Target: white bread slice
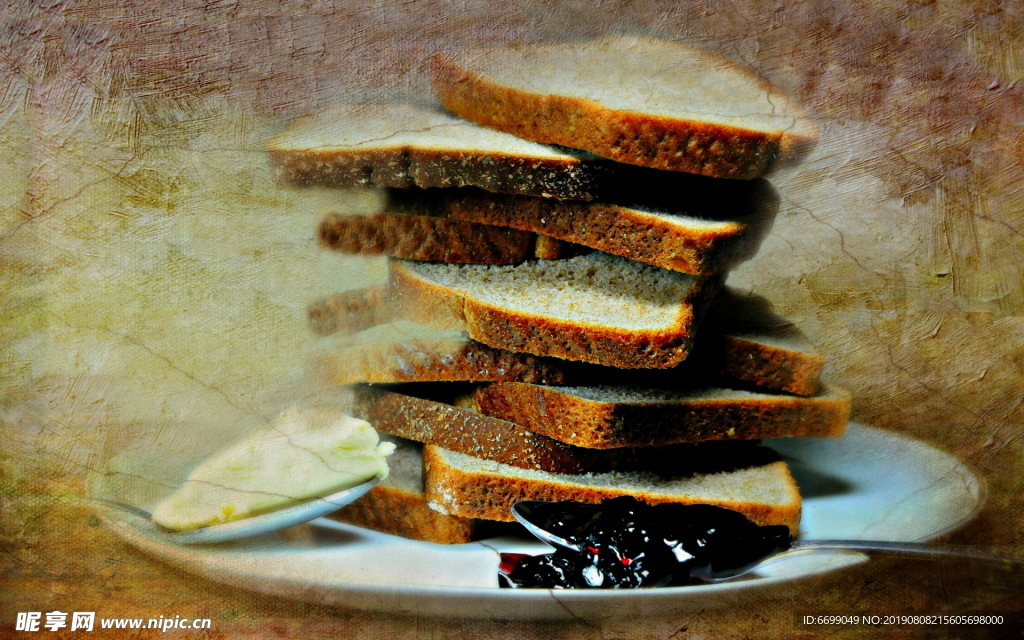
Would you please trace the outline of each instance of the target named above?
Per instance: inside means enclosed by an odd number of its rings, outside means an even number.
[[[761,176],[780,158],[798,159],[818,136],[814,125],[794,102],[773,86],[727,58],[701,48],[650,36],[617,35],[582,41],[528,43],[442,52],[433,57],[431,74],[436,94],[444,105],[457,114],[480,123],[531,140],[568,146],[626,163],[716,177],[748,179]]]
[[[524,469],[449,451],[430,445],[424,446],[425,494],[430,507],[446,515],[508,521],[513,519],[510,509],[515,502],[525,500],[596,502],[627,494],[648,503],[712,504],[739,511],[759,525],[782,524],[796,531],[800,520],[801,500],[797,486],[786,464],[765,447],[757,447],[764,455],[729,461],[738,448],[731,446],[750,443],[720,443],[714,456],[704,451],[679,464],[674,474],[649,472],[614,472],[571,475]]]
[[[590,200],[601,190],[601,184],[615,171],[609,162],[584,153],[530,142],[509,134],[492,130],[434,108],[397,104],[357,104],[339,106],[298,120],[267,143],[267,152],[281,182],[285,184],[331,186],[432,187],[475,186],[489,191]]]
[[[850,415],[851,395],[839,387],[826,386],[815,396],[807,397],[704,386],[666,389],[627,384],[577,387],[559,387],[516,382],[499,382],[480,387],[474,394],[474,406],[481,413],[507,420],[565,443],[591,448],[637,447],[715,440],[745,440],[794,436],[837,437],[843,434]]]
[[[702,183],[700,188],[673,193],[671,198],[638,195],[626,200],[584,202],[495,194],[473,189],[419,190],[390,190],[387,210],[397,212],[506,227],[533,232],[667,269],[694,274],[710,274],[724,271],[754,256],[774,219],[778,198],[765,180],[741,184],[713,181],[714,185]]]
[[[824,356],[792,322],[776,314],[772,306],[765,298],[726,287],[716,299],[703,323],[703,336],[707,337],[700,345],[693,362],[717,363],[715,368],[723,378],[762,388],[809,396],[818,392],[820,378],[825,362]]]
[[[802,351],[779,347],[744,336],[740,338],[730,335],[708,336],[719,348],[698,348],[697,353],[678,367],[642,372],[590,365],[492,348],[468,338],[464,332],[436,330],[400,321],[375,327],[353,338],[350,342],[316,358],[314,365],[319,379],[331,384],[439,382],[486,382],[513,381],[552,385],[615,383],[628,379],[663,386],[693,385],[695,380],[706,382],[713,379],[804,396],[814,396],[820,385],[821,356],[816,350]]]
[[[456,381],[475,382],[514,381],[556,385],[578,384],[616,384],[627,374],[630,379],[657,386],[693,385],[696,379],[705,384],[714,378],[764,389],[809,396],[817,392],[825,358],[794,325],[775,314],[765,299],[726,288],[714,301],[695,344],[694,353],[680,366],[662,370],[624,372],[615,368],[588,365],[492,348],[470,339],[464,332],[432,329],[406,321],[392,322],[395,312],[390,306],[385,286],[348,291],[316,302],[310,306],[310,325],[319,336],[339,331],[348,333],[341,342],[316,360],[315,366],[322,380],[334,384]]]
[[[437,328],[466,330],[472,339],[496,348],[625,368],[671,368],[686,359],[701,316],[721,282],[712,277],[699,277],[668,271],[599,252],[563,260],[538,260],[512,266],[456,265],[392,260],[389,280],[396,310],[408,320]]]
[[[500,524],[471,518],[442,514],[428,507],[424,491],[422,445],[399,438],[386,438],[396,444],[396,451],[388,458],[389,476],[360,499],[326,517],[342,522],[406,538],[444,544],[464,543],[494,535],[500,532]]]

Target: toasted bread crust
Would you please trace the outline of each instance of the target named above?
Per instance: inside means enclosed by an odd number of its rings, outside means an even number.
[[[699,275],[717,273],[753,256],[769,224],[764,221],[772,217],[772,212],[729,211],[735,219],[726,219],[713,225],[688,224],[686,220],[671,221],[664,216],[653,215],[638,207],[602,202],[561,201],[548,199],[491,194],[474,190],[463,189],[440,192],[393,192],[389,206],[406,213],[428,215],[530,231],[675,271]]]
[[[530,258],[561,259],[579,255],[588,249],[578,245],[528,231],[448,218],[381,212],[367,215],[330,213],[326,215],[319,225],[317,234],[320,245],[326,249],[350,254],[381,255],[410,260],[475,264],[515,264]]]
[[[651,470],[677,467],[683,460],[693,462],[695,448],[688,444],[672,446],[605,449],[591,449],[570,445],[526,429],[520,425],[479,413],[452,403],[421,397],[415,393],[423,393],[422,384],[419,391],[406,385],[392,388],[359,385],[355,388],[352,411],[355,416],[369,421],[379,432],[426,444],[437,445],[456,452],[517,467],[566,474],[576,474],[617,470]],[[741,462],[753,458],[752,450],[735,450],[732,460]]]
[[[755,397],[697,398],[692,400],[632,402],[601,401],[573,394],[556,387],[515,382],[499,382],[482,387],[474,393],[474,405],[479,412],[507,420],[560,441],[583,447],[603,448],[628,446],[633,447],[716,440],[745,440],[778,437],[837,437],[842,435],[849,419],[851,399],[849,393],[839,388],[829,388],[826,393],[810,398],[785,395],[759,395]]]
[[[693,311],[688,307],[681,308],[674,325],[664,331],[634,332],[627,333],[611,328],[583,327],[570,321],[526,315],[520,312],[489,305],[466,297],[463,312],[466,329],[471,337],[485,344],[513,351],[529,353],[624,368],[668,368],[683,362],[689,354],[693,329],[696,323]]]
[[[394,257],[413,260],[481,264],[515,264],[532,256],[535,239],[533,234],[529,232],[452,219],[440,219],[391,213],[380,213],[369,215],[342,215],[334,213],[326,215],[318,227],[318,238],[321,246],[338,252],[358,254],[383,254]]]
[[[642,36],[610,36],[589,41],[529,43],[437,53],[431,60],[430,73],[435,93],[446,107],[463,117],[526,139],[581,149],[624,163],[722,178],[751,179],[765,174],[777,160],[794,161],[809,150],[817,136],[817,128],[796,105],[771,84],[722,56],[677,42]],[[633,83],[634,76],[624,76],[626,86],[616,86],[619,92],[651,91],[650,104],[682,99],[681,108],[647,109],[615,98],[606,80],[621,64],[638,64],[635,55],[646,56],[647,70],[666,78],[666,94],[659,96],[657,83]],[[714,95],[714,87],[728,87],[738,93],[724,99],[753,108],[749,115],[725,106],[723,99]],[[686,88],[690,84],[711,96],[706,103],[690,102],[691,94],[672,93],[674,87]],[[534,78],[555,79],[547,84],[532,82]],[[708,73],[690,73],[689,68],[700,69]]]
[[[770,478],[786,489],[786,500],[773,504],[725,496],[700,499],[688,496],[656,494],[630,489],[628,485],[598,485],[573,483],[569,477],[552,474],[550,478],[525,477],[516,473],[512,467],[496,470],[481,470],[461,468],[449,463],[445,452],[438,447],[427,445],[423,454],[426,483],[425,495],[432,508],[446,514],[506,521],[512,521],[511,507],[515,502],[523,500],[598,502],[622,495],[630,495],[650,504],[672,502],[682,504],[713,504],[738,511],[760,525],[783,524],[797,531],[801,512],[801,501],[795,481],[785,463],[780,460],[751,468],[757,475],[752,481]]]
[[[434,109],[398,104],[348,104],[298,119],[286,131],[267,142],[267,152],[279,184],[295,186],[421,188],[477,187],[490,192],[587,201],[630,190],[677,190],[679,175],[614,162],[591,154],[529,143]]]
[[[826,358],[794,323],[778,315],[769,301],[762,297],[726,287],[709,311],[703,326],[708,339],[701,342],[694,361],[713,363],[725,378],[767,389],[773,389],[804,396],[812,396],[819,392],[821,375]]]
[[[352,410],[354,415],[370,422],[380,432],[424,443],[439,445],[447,449],[519,467],[567,473],[580,473],[599,468],[610,468],[607,455],[571,446],[532,432],[507,421],[479,414],[470,409],[407,395],[394,391],[361,385],[356,390]]]
[[[540,259],[563,259],[578,256],[589,251],[589,248],[574,243],[561,240],[542,234],[536,234],[533,250],[533,257]]]
[[[409,269],[407,265],[400,261],[390,261],[388,283],[397,316],[430,327],[441,329],[466,330],[465,302],[463,293],[419,277]]]
[[[318,335],[327,335],[338,332],[345,333],[354,333],[392,320],[396,313],[390,302],[390,290],[385,284],[340,292],[317,300],[308,306],[307,315],[311,330]]]
[[[616,161],[658,169],[685,172],[720,178],[751,179],[763,176],[781,151],[782,137],[706,123],[612,112],[593,102],[561,96],[538,96],[512,87],[502,86],[463,68],[454,60],[441,53],[432,58],[431,75],[435,94],[448,109],[471,120],[533,141],[579,148]]]
[[[681,300],[673,323],[658,330],[632,330],[581,324],[568,319],[538,315],[482,301],[465,292],[438,284],[415,274],[406,263],[392,260],[389,279],[396,311],[408,320],[436,328],[466,330],[472,339],[495,348],[623,368],[667,368],[681,364],[689,354],[694,332],[705,307],[721,284],[718,278],[697,279],[690,288],[685,300]]]
[[[587,200],[595,197],[601,190],[600,185],[602,178],[610,173],[608,169],[595,162],[585,163],[575,160],[541,159],[489,152],[474,153],[456,150],[419,149],[409,146],[368,151],[346,150],[303,150],[268,148],[269,159],[276,168],[278,184],[302,186],[353,187],[359,186],[396,188],[421,187],[425,188],[474,186],[493,192]]]
[[[763,388],[779,390],[801,396],[814,396],[821,388],[820,381],[825,361],[824,356],[815,350],[796,350],[773,347],[742,336],[723,336],[718,340],[721,351],[716,359],[720,374],[727,378],[744,382]]]
[[[491,382],[496,381],[515,381],[554,385],[618,383],[624,372],[614,369],[498,349],[468,339],[458,341],[398,342],[385,345],[353,346],[319,359],[321,374],[336,385],[366,382],[387,383],[445,381]],[[788,347],[766,343],[741,333],[731,334],[728,327],[705,324],[695,352],[681,367],[644,372],[642,379],[656,386],[691,383],[698,375],[706,384],[709,373],[760,388],[807,396],[817,394],[824,362],[824,356],[794,327],[786,323],[785,332],[798,346]],[[390,309],[386,285],[335,294],[310,305],[310,321],[312,330],[322,336],[335,331],[353,332],[394,320],[397,311]],[[780,318],[768,316],[765,322],[785,322]],[[717,316],[729,315],[718,309]],[[641,372],[631,372],[631,379]],[[766,331],[777,327],[765,326]]]
[[[424,495],[392,487],[378,485],[360,499],[326,517],[345,523],[411,539],[444,544],[456,544],[470,542],[490,535],[491,524],[478,519],[442,514],[428,507]]]
[[[343,349],[339,353],[318,358],[315,367],[320,378],[333,384],[431,382],[450,382],[516,380],[535,382],[541,384],[566,384],[570,378],[563,364],[554,360],[492,348],[469,340],[460,341],[452,340],[425,345],[417,342],[364,345]]]
[[[627,379],[648,382],[655,385],[694,384],[696,378],[707,382],[708,376],[718,375],[727,380],[743,382],[758,388],[812,397],[819,389],[822,358],[816,351],[804,352],[784,350],[732,336],[721,336],[716,341],[729,349],[728,354],[703,352],[697,361],[689,360],[677,369],[628,372],[493,348],[471,340],[459,341],[392,343],[381,345],[356,345],[319,358],[316,366],[322,378],[334,384],[430,382],[486,382],[513,381],[552,385],[595,384],[615,384]]]

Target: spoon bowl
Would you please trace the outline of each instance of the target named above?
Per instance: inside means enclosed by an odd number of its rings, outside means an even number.
[[[376,476],[370,480],[323,497],[311,498],[289,506],[232,521],[184,531],[172,531],[154,524],[148,511],[134,506],[115,501],[98,498],[91,500],[95,505],[108,509],[116,510],[132,516],[133,526],[146,529],[147,533],[163,541],[186,545],[193,544],[211,544],[255,537],[314,520],[338,510],[360,498],[381,481],[382,476]]]
[[[559,535],[556,531],[564,521],[562,508],[556,503],[541,501],[519,501],[514,503],[511,509],[514,518],[521,524],[533,535],[542,541],[556,548],[577,552],[581,550],[580,543],[570,538]]]

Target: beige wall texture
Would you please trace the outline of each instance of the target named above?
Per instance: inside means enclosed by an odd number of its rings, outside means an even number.
[[[314,245],[313,230],[321,212],[357,201],[334,191],[294,192],[273,185],[262,144],[290,118],[343,101],[432,101],[424,68],[432,51],[464,45],[574,38],[617,32],[649,33],[702,45],[739,61],[793,94],[819,121],[822,140],[805,163],[771,176],[782,197],[781,211],[758,256],[732,273],[730,283],[765,295],[829,354],[828,378],[854,392],[854,419],[924,439],[959,456],[988,483],[989,505],[955,540],[1004,549],[1022,559],[1021,527],[1024,510],[1024,175],[1021,132],[1024,127],[1024,9],[1016,2],[760,1],[556,1],[171,2],[84,2],[8,3],[0,10],[0,306],[0,530],[2,536],[0,628],[13,623],[13,612],[72,606],[79,598],[121,602],[127,611],[151,611],[155,602],[207,612],[235,637],[260,637],[268,629],[311,637],[490,637],[513,631],[523,637],[746,637],[761,632],[810,633],[793,625],[794,602],[778,601],[733,616],[599,624],[576,620],[556,628],[466,621],[398,620],[287,603],[199,584],[120,545],[68,503],[123,433],[167,434],[168,438],[208,437],[252,423],[316,392],[305,373],[310,356],[331,346],[305,329],[305,307],[314,297],[380,279],[381,261],[328,255]],[[995,589],[983,579],[921,571],[912,578],[859,575],[823,584],[821,607],[882,607],[897,592],[909,608],[1020,610],[1020,585]]]

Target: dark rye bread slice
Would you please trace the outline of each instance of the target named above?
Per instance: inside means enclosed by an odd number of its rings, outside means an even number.
[[[407,385],[385,387],[359,385],[354,388],[352,414],[369,422],[381,433],[427,444],[437,445],[449,450],[518,467],[568,474],[611,471],[646,470],[651,471],[677,468],[683,461],[700,458],[706,450],[717,450],[712,445],[676,444],[666,446],[624,447],[616,449],[597,449],[574,446],[534,432],[512,422],[484,415],[459,404],[462,394],[472,390],[465,385],[435,384]],[[752,460],[766,451],[749,444],[732,448],[736,459]]]
[[[451,450],[516,466],[568,473],[581,473],[595,466],[607,467],[610,456],[570,446],[527,430],[511,422],[482,415],[470,409],[450,404],[458,390],[431,389],[422,385],[402,385],[393,389],[360,385],[355,388],[351,411],[354,415],[371,423],[378,432],[423,443],[439,445]],[[419,396],[429,394],[446,396],[449,403]]]
[[[639,447],[714,440],[744,440],[784,437],[838,437],[844,433],[851,409],[851,396],[846,390],[826,385],[816,396],[807,397],[704,386],[687,388],[655,388],[633,384],[612,384],[588,386],[551,386],[517,382],[498,382],[483,386],[474,392],[473,400],[476,410],[483,414],[502,418],[565,443],[588,448]]]
[[[268,141],[266,149],[280,184],[300,186],[355,187],[477,187],[488,191],[546,197],[587,200],[639,185],[648,190],[673,190],[677,176],[616,163],[584,152],[535,143],[473,123],[437,108],[400,104],[345,104],[296,120],[284,132]]]
[[[349,291],[320,300],[310,307],[310,325],[320,336],[340,331],[347,334],[333,350],[315,360],[321,378],[333,384],[456,381],[482,382],[515,381],[552,385],[614,383],[628,375],[630,380],[657,386],[670,386],[722,380],[726,386],[739,384],[807,396],[817,392],[825,358],[796,326],[775,314],[768,302],[760,297],[726,289],[716,298],[704,322],[692,356],[679,366],[664,370],[628,371],[496,349],[470,339],[464,332],[431,329],[407,322],[391,322],[394,317],[385,285]]]
[[[525,469],[469,456],[430,445],[424,446],[425,494],[431,508],[447,515],[505,521],[513,520],[510,509],[515,502],[523,500],[598,502],[627,494],[647,503],[712,504],[738,511],[760,525],[781,524],[797,531],[801,510],[801,498],[796,484],[786,464],[769,449],[742,442],[718,442],[700,446],[692,456],[680,460],[674,472],[621,471],[572,475]]]
[[[624,163],[717,177],[750,179],[761,176],[781,158],[798,159],[815,141],[818,131],[802,110],[778,89],[727,58],[683,43],[646,36],[616,35],[591,40],[529,43],[448,51],[434,55],[430,72],[435,92],[446,107],[463,117],[526,139],[581,149]]]
[[[689,186],[667,194],[637,196],[616,201],[569,201],[488,193],[479,189],[412,190],[389,190],[388,211],[492,225],[533,232],[671,270],[700,275],[721,272],[753,257],[772,224],[778,204],[778,197],[767,182],[731,183],[690,176]]]
[[[599,252],[563,260],[536,260],[512,266],[459,265],[391,260],[389,283],[394,307],[405,319],[436,328],[466,330],[471,339],[499,349],[625,368],[663,368],[676,366],[687,358],[700,319],[721,283],[717,276],[701,277],[669,271]]]
[[[511,524],[442,514],[428,506],[424,491],[422,444],[398,438],[386,438],[396,444],[396,451],[388,458],[389,476],[357,501],[327,516],[331,519],[361,527],[406,538],[443,544],[455,544],[464,543],[520,529]]]
[[[580,254],[574,246],[550,237],[515,229],[451,219],[381,212],[373,214],[327,214],[319,225],[317,234],[320,245],[327,249],[350,254],[383,255],[410,260],[476,264],[515,264],[531,258],[556,259]]]

